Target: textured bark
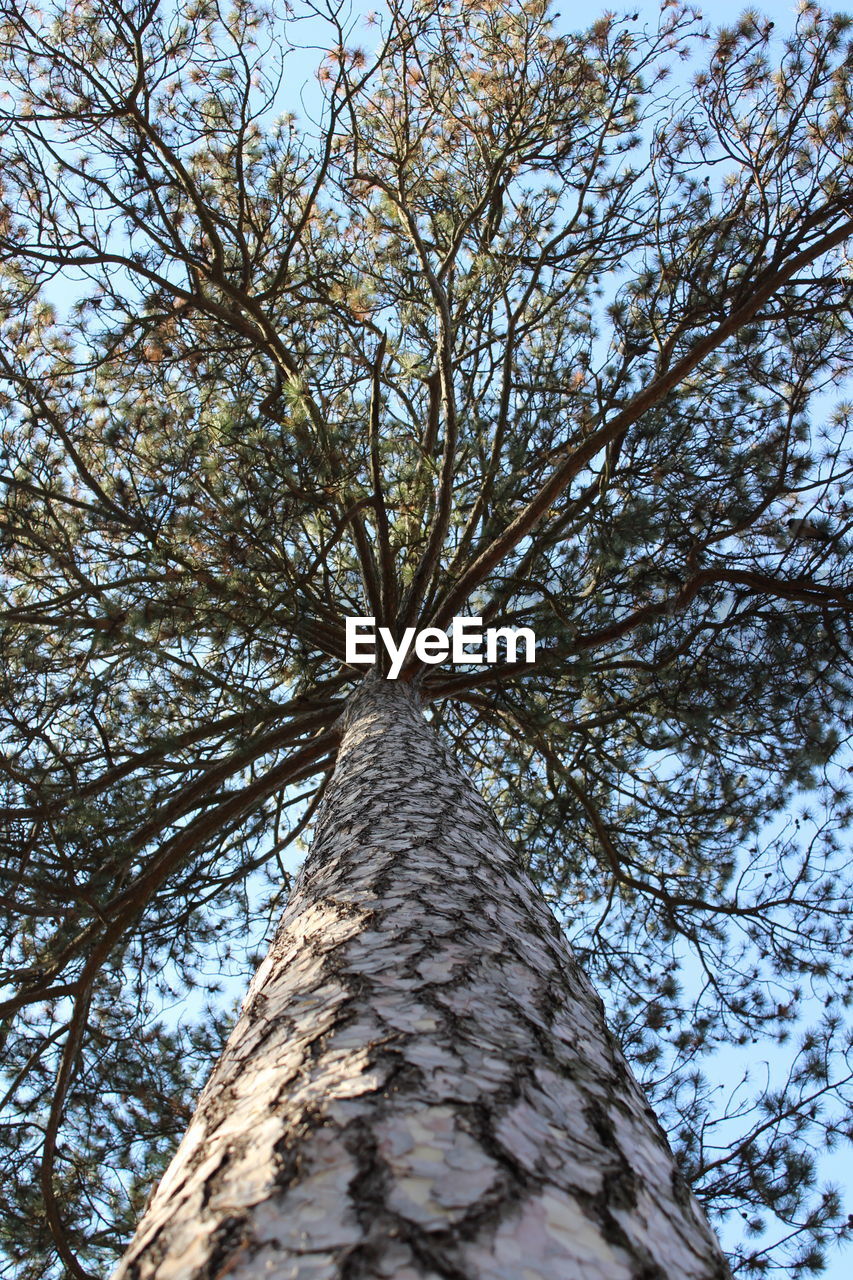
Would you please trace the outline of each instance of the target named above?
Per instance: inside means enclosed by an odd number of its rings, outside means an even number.
[[[601,1003],[573,958],[551,914],[483,801],[424,720],[410,686],[369,679],[349,705],[337,768],[317,825],[315,841],[270,951],[251,984],[240,1019],[203,1093],[191,1125],[116,1275],[124,1280],[326,1280],[363,1277],[439,1280],[721,1280],[729,1274],[719,1246],[679,1173],[654,1115],[604,1024]]]

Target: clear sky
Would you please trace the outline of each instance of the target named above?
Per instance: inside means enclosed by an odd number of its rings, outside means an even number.
[[[303,118],[316,112],[320,102],[319,88],[313,74],[322,54],[318,48],[299,52],[289,61],[284,89],[285,106],[297,110]],[[789,0],[770,0],[752,7],[736,0],[715,0],[697,6],[711,26],[718,27],[734,21],[748,7],[773,17],[782,32],[793,24],[797,6]],[[582,28],[607,8],[617,12],[637,13],[651,24],[656,23],[659,10],[658,0],[637,0],[636,4],[624,6],[603,0],[598,5],[592,0],[579,4],[572,0],[556,1],[561,14],[560,25],[563,29]],[[849,1147],[826,1163],[827,1176],[849,1187],[849,1201],[844,1211],[853,1211],[853,1156]],[[743,1055],[721,1053],[714,1065],[716,1077],[724,1085],[734,1087],[739,1080],[743,1064]],[[848,1280],[853,1271],[853,1250],[835,1257],[825,1275],[825,1280]],[[316,36],[318,46],[324,46],[324,33],[315,24],[311,30],[307,25],[296,28],[294,38],[309,43]],[[226,999],[242,994],[249,977],[244,975],[226,982]],[[381,10],[382,0],[358,0],[353,5],[353,14],[365,14],[373,8]],[[828,0],[823,7],[839,13],[853,7],[853,0],[846,4]],[[759,1067],[761,1054],[772,1054],[773,1046],[769,1045],[756,1048]],[[370,48],[371,38],[367,32],[360,41]],[[188,1007],[184,1012],[197,1014],[198,1010]],[[56,299],[62,308],[61,290]],[[326,35],[325,44],[331,43]]]
[[[798,7],[792,0],[770,0],[752,5],[736,0],[713,0],[694,5],[712,29],[733,23],[748,8],[770,17],[777,25],[780,36],[793,27]],[[638,14],[641,21],[656,25],[660,8],[659,0],[642,0],[626,5],[606,0],[585,0],[581,5],[572,0],[555,0],[555,7],[559,14],[558,25],[564,30],[582,29],[607,9],[618,14]],[[713,1063],[704,1064],[723,1090],[720,1096],[727,1096],[738,1085],[747,1064],[756,1081],[762,1078],[763,1060],[779,1055],[780,1050],[769,1042],[746,1051],[721,1052]],[[320,55],[318,49],[296,53],[289,62],[288,106],[292,105],[303,118],[316,112],[320,103],[319,89],[314,74]],[[853,1150],[847,1143],[836,1154],[820,1159],[823,1177],[848,1190],[843,1212],[853,1211]],[[830,1253],[830,1263],[823,1280],[849,1280],[853,1270],[853,1248]],[[354,16],[382,10],[381,0],[355,0],[351,8]],[[853,1],[825,0],[821,7],[830,12],[853,11]],[[353,37],[353,43],[361,43],[368,51],[375,41],[369,29]],[[293,37],[306,42],[313,38],[306,25]],[[732,1242],[740,1236],[739,1223],[732,1219],[730,1238]],[[303,82],[301,111],[292,97]],[[324,36],[320,27],[314,27],[318,45],[323,46]],[[822,1011],[816,1010],[815,1021]]]
[[[288,60],[280,108],[296,110],[302,121],[319,113],[321,96],[315,73],[323,49],[330,43],[328,32],[321,23],[297,23],[292,38],[302,44],[316,43],[316,48],[296,51]],[[739,0],[713,0],[694,5],[712,29],[732,23],[748,8],[774,19],[781,34],[793,27],[798,5],[790,0],[769,0],[752,6]],[[574,0],[556,0],[555,7],[560,15],[558,25],[565,31],[584,27],[606,10],[639,15],[641,21],[656,25],[660,7],[658,0],[642,0],[626,5],[606,0],[585,0],[581,5]],[[726,1096],[737,1086],[746,1064],[744,1051],[721,1052],[712,1064],[707,1064]],[[849,1145],[821,1163],[825,1177],[849,1189],[845,1212],[853,1210],[853,1154]],[[852,1250],[836,1251],[825,1274],[825,1280],[848,1280],[853,1272],[853,1254]],[[752,1048],[753,1060],[748,1064],[761,1079],[762,1059],[779,1053],[778,1048],[769,1043]],[[355,19],[373,10],[382,13],[382,0],[354,0],[351,11]],[[353,33],[352,41],[370,50],[376,39],[376,28]],[[226,982],[226,996],[232,998],[241,995],[246,980],[243,975]],[[853,1],[824,0],[822,8],[834,12],[853,10]],[[733,1220],[731,1240],[740,1236],[739,1223]]]

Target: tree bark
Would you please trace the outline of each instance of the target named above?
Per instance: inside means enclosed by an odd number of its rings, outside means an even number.
[[[250,986],[239,1021],[201,1097],[189,1129],[116,1274],[116,1280],[355,1280],[362,1277],[404,1280],[719,1280],[730,1275],[719,1246],[680,1174],[653,1113],[604,1023],[601,1003],[571,954],[559,927],[482,799],[425,721],[411,685],[368,678],[349,702],[336,771],[318,819],[315,840],[268,955]]]

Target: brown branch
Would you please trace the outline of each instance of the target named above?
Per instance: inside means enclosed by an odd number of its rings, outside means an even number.
[[[452,368],[452,342],[448,309],[445,300],[439,308],[438,366],[445,433],[437,499],[437,508],[429,532],[427,545],[415,569],[401,608],[401,628],[413,621],[425,596],[427,586],[440,562],[441,551],[449,526],[452,512],[458,427]]]
[[[166,841],[151,860],[147,868],[124,890],[101,908],[99,920],[85,927],[68,944],[36,982],[0,1004],[0,1017],[7,1016],[27,1004],[49,998],[51,984],[74,956],[92,943],[98,964],[102,963],[124,931],[138,916],[154,894],[187,854],[215,834],[224,824],[242,817],[282,786],[295,783],[316,772],[324,759],[335,753],[339,740],[339,730],[334,727],[316,736],[273,769],[204,811]],[[129,851],[140,848],[159,829],[155,822],[146,824],[129,843]]]
[[[770,595],[778,598],[816,604],[835,604],[853,610],[853,596],[850,592],[821,586],[809,579],[796,578],[786,580],[751,571],[720,568],[701,570],[683,586],[677,594],[644,606],[608,627],[597,632],[575,636],[573,644],[575,649],[582,650],[593,648],[620,638],[644,623],[664,614],[684,611],[703,587],[715,583],[722,583],[749,588],[753,593]]]
[[[796,255],[783,267],[773,270],[770,265],[757,277],[752,295],[724,319],[712,332],[701,339],[678,361],[637,395],[610,421],[590,432],[585,441],[558,465],[530,502],[472,562],[436,607],[428,625],[443,628],[465,603],[472,592],[539,522],[564,490],[598,452],[614,441],[680,383],[709,355],[752,319],[761,306],[798,271],[845,241],[853,232],[853,219],[848,219],[836,231],[827,233],[815,244]]]
[[[381,370],[387,344],[387,336],[383,333],[375,357],[373,366],[369,426],[371,472],[380,554],[380,617],[382,624],[389,627],[393,625],[397,607],[396,575],[390,541],[390,530],[383,488],[379,444],[381,380]]]
[[[61,1060],[46,1128],[39,1174],[40,1183],[48,1226],[59,1256],[75,1280],[96,1280],[95,1276],[83,1268],[70,1246],[54,1192],[53,1181],[57,1136],[65,1098],[76,1068],[91,1002],[93,977],[84,971],[80,980]]]

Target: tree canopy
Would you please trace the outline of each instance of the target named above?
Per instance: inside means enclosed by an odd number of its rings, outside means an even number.
[[[668,0],[655,29],[610,14],[569,33],[541,0],[395,0],[363,23],[331,0],[276,15],[253,3],[87,0],[66,6],[3,0],[0,171],[3,588],[0,717],[4,1073],[2,1267],[23,1279],[90,1274],[116,1256],[187,1120],[196,1087],[228,1024],[210,970],[255,950],[289,887],[289,849],[308,828],[333,764],[342,704],[364,670],[344,663],[344,617],[370,614],[396,632],[469,614],[537,632],[535,664],[409,667],[444,734],[524,854],[606,1002],[619,1035],[709,1213],[747,1220],[733,1259],[742,1272],[820,1270],[823,1244],[841,1231],[839,1197],[821,1187],[813,1149],[850,1134],[849,1000],[851,875],[843,845],[851,726],[850,407],[841,400],[853,360],[851,22],[805,3],[789,32],[753,13],[710,37],[692,11]],[[707,1065],[719,1047],[788,1041],[790,1070],[721,1099]],[[318,45],[320,106],[294,116],[291,69],[301,43]]]

